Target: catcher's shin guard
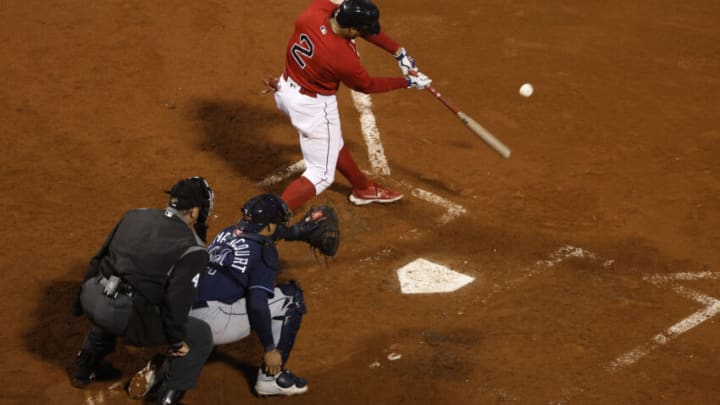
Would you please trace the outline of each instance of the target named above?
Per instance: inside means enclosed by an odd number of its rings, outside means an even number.
[[[283,320],[283,324],[281,329],[281,333],[277,348],[281,352],[283,364],[287,362],[288,358],[293,346],[301,324],[302,318],[306,311],[304,300],[303,292],[299,284],[294,280],[277,286],[287,296],[288,301],[285,306],[287,307],[285,314],[278,318]]]

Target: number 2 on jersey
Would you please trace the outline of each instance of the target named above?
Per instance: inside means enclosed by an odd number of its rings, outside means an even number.
[[[304,58],[306,57],[310,60],[314,54],[314,45],[310,39],[309,36],[303,33],[299,37],[299,43],[294,43],[290,51],[297,64],[299,65],[301,69],[304,69],[306,65]]]

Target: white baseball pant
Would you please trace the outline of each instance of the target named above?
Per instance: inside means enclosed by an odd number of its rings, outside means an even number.
[[[335,95],[322,95],[318,94],[314,97],[301,93],[301,87],[288,76],[285,78],[281,75],[278,82],[278,90],[275,94],[275,98],[278,109],[289,117],[293,126],[298,130],[300,146],[306,168],[302,175],[314,185],[317,195],[329,187],[334,181],[337,162],[340,151],[344,144],[342,136],[340,118],[338,110],[337,99]]]

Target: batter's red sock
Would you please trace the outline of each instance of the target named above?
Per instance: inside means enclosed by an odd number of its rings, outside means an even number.
[[[315,187],[308,179],[301,175],[299,178],[290,183],[282,193],[281,197],[292,211],[301,206],[316,195]]]
[[[353,189],[366,189],[369,185],[369,180],[365,174],[359,169],[347,147],[345,145],[340,151],[337,164],[337,169],[348,179],[351,184]]]

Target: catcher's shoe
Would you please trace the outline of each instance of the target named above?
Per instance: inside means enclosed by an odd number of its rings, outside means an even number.
[[[374,202],[377,203],[389,203],[397,201],[403,197],[402,193],[391,191],[372,181],[370,181],[366,189],[353,189],[352,193],[350,194],[349,199],[354,205],[366,205]]]
[[[130,380],[127,387],[128,395],[131,399],[148,399],[150,396],[150,392],[159,385],[161,379],[158,371],[162,363],[162,359],[154,358],[148,362],[146,366],[135,374]]]
[[[282,395],[288,396],[305,393],[308,389],[308,385],[306,380],[298,377],[288,370],[283,370],[275,376],[270,376],[266,374],[260,369],[258,372],[258,377],[255,386],[255,391],[259,396]]]

